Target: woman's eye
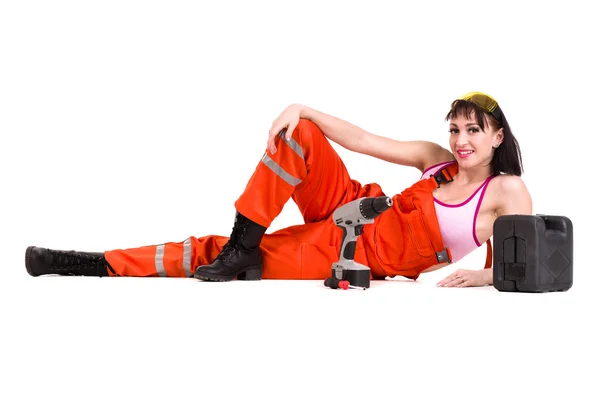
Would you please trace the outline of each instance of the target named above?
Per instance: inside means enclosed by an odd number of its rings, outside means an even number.
[[[451,129],[448,131],[452,134],[454,134],[458,133],[458,130],[457,129]]]
[[[480,132],[479,131],[479,129],[477,128],[473,128],[475,127],[471,128],[470,127],[469,132],[474,133]]]

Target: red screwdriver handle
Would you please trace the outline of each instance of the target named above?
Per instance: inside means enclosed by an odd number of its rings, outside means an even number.
[[[345,280],[340,280],[338,284],[338,287],[344,290],[348,290],[349,288],[349,281]]]

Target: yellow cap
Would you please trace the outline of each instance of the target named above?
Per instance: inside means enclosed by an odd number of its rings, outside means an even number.
[[[470,92],[461,97],[462,100],[470,101],[474,103],[478,106],[487,111],[491,113],[498,107],[497,101],[492,97],[484,93],[480,92]]]

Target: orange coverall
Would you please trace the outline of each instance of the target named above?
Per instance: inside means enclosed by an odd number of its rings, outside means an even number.
[[[384,196],[381,187],[375,183],[364,185],[351,179],[344,164],[327,139],[312,121],[301,119],[290,141],[276,137],[277,152],[273,155],[265,153],[243,192],[234,205],[239,212],[264,227],[269,227],[291,197],[299,208],[305,223],[265,234],[260,245],[264,266],[263,279],[324,279],[331,276],[332,263],[338,261],[343,232],[334,223],[330,215],[340,206],[357,198]],[[432,178],[417,183],[393,198],[394,205],[375,219],[374,223],[365,225],[363,233],[357,240],[355,261],[370,267],[372,278],[400,275],[416,279],[421,271],[438,262],[438,256],[444,249],[433,203],[432,191],[437,185]],[[222,236],[211,235],[200,237],[190,237],[182,242],[173,242],[136,248],[107,251],[103,254],[118,276],[148,276],[191,277],[198,266],[211,263],[230,238]]]

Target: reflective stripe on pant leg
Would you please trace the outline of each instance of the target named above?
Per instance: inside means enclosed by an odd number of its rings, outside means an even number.
[[[275,136],[276,153],[265,152],[248,182],[244,191],[234,204],[237,211],[238,211],[258,224],[268,228],[272,222],[280,213],[284,206],[289,200],[297,188],[301,187],[308,172],[305,160],[308,151],[300,136],[301,129],[306,123],[301,120],[298,125],[298,129],[294,130],[292,140],[284,140],[281,135]],[[309,146],[311,141],[309,137],[307,141]]]
[[[285,138],[285,134],[281,133],[279,135],[282,139],[303,161],[305,160],[303,150],[300,144],[298,144],[292,137],[288,142]]]
[[[191,269],[192,247],[192,242],[191,238],[187,238],[184,242],[183,247],[183,256],[182,267],[185,275],[189,277],[193,276]]]
[[[277,175],[289,184],[295,186],[302,182],[302,180],[294,177],[288,173],[273,160],[265,153],[261,161],[270,169]]]
[[[162,267],[164,268],[165,276],[170,277],[187,277],[191,276],[192,253],[193,253],[191,249],[192,237],[189,237],[183,241],[177,242],[169,242],[164,244],[164,250],[162,256]]]
[[[296,186],[303,181],[295,177],[288,173],[284,169],[268,156],[266,151],[261,161],[270,169],[276,174],[289,184],[293,186]],[[280,132],[279,136],[294,152],[297,155],[304,161],[304,156],[302,147],[291,137],[289,141],[285,139],[285,134],[281,133]]]
[[[159,277],[166,277],[166,273],[165,271],[163,262],[164,258],[165,244],[156,246],[155,264],[156,270],[157,272]]]

